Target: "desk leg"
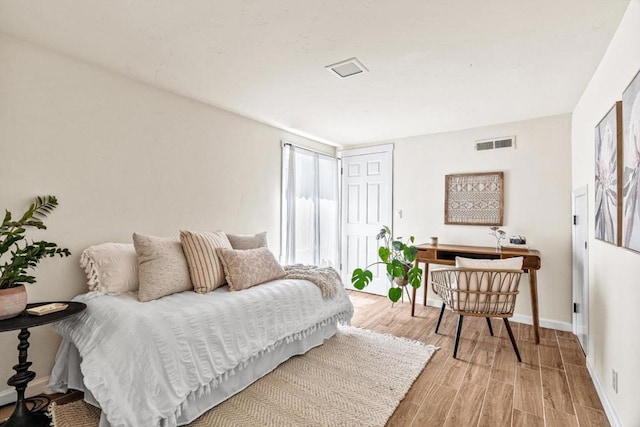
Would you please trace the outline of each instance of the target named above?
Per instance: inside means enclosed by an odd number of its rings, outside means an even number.
[[[423,273],[424,283],[425,289],[424,287],[423,302],[423,306],[427,306],[428,283],[428,273],[429,265],[428,263],[424,263],[425,267]]]
[[[529,272],[531,301],[533,323],[534,331],[535,343],[539,344],[540,341],[539,336],[539,318],[538,307],[537,284],[537,277],[536,270],[530,268]]]
[[[412,291],[411,310],[411,317],[414,317],[416,300],[416,288],[413,288],[412,286]]]
[[[17,372],[7,382],[8,385],[15,387],[17,394],[16,406],[12,415],[2,427],[26,427],[49,426],[50,420],[44,413],[38,412],[31,412],[27,407],[25,403],[25,392],[28,383],[35,378],[35,373],[28,370],[32,363],[27,361],[27,351],[29,347],[28,339],[30,335],[29,329],[22,329],[18,336],[19,340],[18,350],[19,350],[18,364],[12,368]]]

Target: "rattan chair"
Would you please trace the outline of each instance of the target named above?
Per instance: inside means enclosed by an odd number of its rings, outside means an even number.
[[[459,316],[458,320],[453,355],[456,359],[464,316],[485,317],[492,337],[493,333],[490,318],[495,317],[502,318],[518,360],[521,363],[520,354],[508,320],[513,314],[520,278],[523,272],[518,270],[498,270],[453,268],[435,270],[431,272],[432,289],[442,298],[443,303],[436,327],[437,334],[446,306]]]

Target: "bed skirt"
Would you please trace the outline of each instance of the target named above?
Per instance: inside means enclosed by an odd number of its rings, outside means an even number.
[[[177,417],[178,425],[188,424],[213,407],[239,392],[257,380],[270,372],[283,362],[294,356],[303,354],[313,348],[323,344],[324,340],[332,337],[337,332],[337,321],[332,321],[301,338],[293,339],[287,337],[275,345],[272,351],[265,352],[241,370],[236,371],[234,375],[230,375],[214,389],[199,396],[191,394],[182,409],[182,413]],[[80,369],[81,358],[75,346],[69,341],[64,339],[55,359],[67,361],[64,363],[56,363],[52,372],[49,387],[49,391],[64,393],[70,389],[84,391],[84,401],[99,408],[98,403],[84,386],[82,373]],[[100,427],[111,427],[103,413],[100,422]]]

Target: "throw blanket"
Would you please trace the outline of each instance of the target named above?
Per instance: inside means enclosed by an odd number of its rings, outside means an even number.
[[[301,339],[318,328],[334,321],[349,324],[354,309],[343,288],[333,299],[323,299],[317,287],[308,281],[284,279],[236,292],[230,292],[226,286],[206,294],[199,294],[189,291],[142,303],[133,295],[110,296],[91,292],[73,298],[88,305],[87,309],[75,316],[59,322],[54,326],[62,336],[75,344],[82,359],[81,366],[85,386],[91,391],[112,426],[176,426],[176,420],[191,396],[199,396],[218,386],[229,376],[251,364],[254,359],[284,343]]]
[[[285,278],[290,279],[308,280],[316,285],[320,289],[323,298],[333,298],[337,293],[339,289],[343,289],[343,285],[339,274],[331,267],[321,267],[310,265],[295,264],[293,265],[283,266],[286,273]]]

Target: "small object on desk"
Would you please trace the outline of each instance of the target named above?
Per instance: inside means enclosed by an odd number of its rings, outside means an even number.
[[[65,310],[68,306],[68,304],[60,303],[52,303],[48,304],[42,305],[30,308],[25,311],[30,314],[39,316]]]
[[[526,237],[519,235],[517,236],[510,236],[509,239],[509,243],[515,245],[526,245]]]
[[[431,237],[431,243],[434,247],[435,246],[438,244],[438,237]]]

